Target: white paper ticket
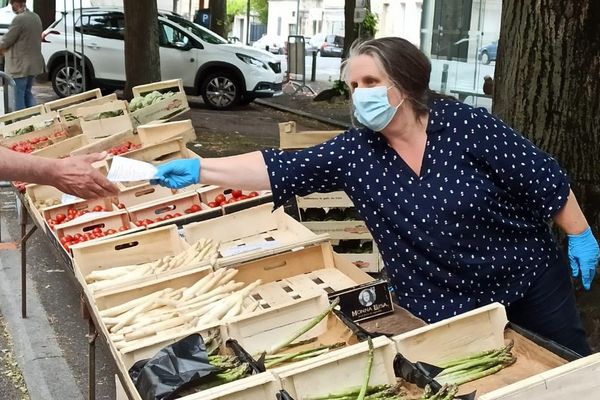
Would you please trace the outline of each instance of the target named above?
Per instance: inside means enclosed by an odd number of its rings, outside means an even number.
[[[112,160],[111,167],[107,176],[108,180],[115,182],[125,182],[147,180],[154,178],[157,172],[156,167],[149,163],[123,157],[115,156]]]

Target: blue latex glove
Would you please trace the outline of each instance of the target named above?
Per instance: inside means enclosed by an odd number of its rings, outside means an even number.
[[[600,252],[598,243],[593,235],[590,226],[583,233],[575,235],[568,234],[568,254],[573,278],[578,277],[581,271],[582,282],[585,289],[589,290],[595,274]]]
[[[179,189],[199,182],[200,170],[200,158],[193,158],[191,159],[180,159],[165,163],[157,167],[158,170],[155,176],[156,177],[149,182],[152,184],[158,184],[173,189]]]

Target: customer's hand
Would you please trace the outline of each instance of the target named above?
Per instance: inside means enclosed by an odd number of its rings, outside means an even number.
[[[118,194],[118,188],[96,169],[90,164],[103,160],[106,156],[106,152],[79,156],[74,156],[59,160],[57,160],[55,167],[50,173],[51,177],[50,185],[54,186],[63,192],[71,194],[84,199],[109,197]]]
[[[597,265],[600,254],[599,245],[592,232],[589,226],[582,234],[568,234],[568,253],[573,277],[578,277],[581,271],[582,284],[586,290],[590,289],[592,281],[595,275]]]
[[[191,159],[181,159],[172,161],[158,166],[158,171],[151,183],[174,189],[179,189],[199,182],[200,170],[200,158],[193,158]]]

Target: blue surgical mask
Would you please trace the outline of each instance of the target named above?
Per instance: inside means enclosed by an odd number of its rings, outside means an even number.
[[[352,96],[354,107],[354,115],[360,123],[374,131],[379,132],[385,128],[392,120],[397,110],[403,103],[404,99],[395,107],[392,107],[389,103],[387,92],[390,88],[382,86],[367,88],[355,88]]]

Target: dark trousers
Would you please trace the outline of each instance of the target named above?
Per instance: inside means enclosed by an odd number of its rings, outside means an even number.
[[[507,307],[507,314],[510,321],[545,338],[550,339],[570,349],[583,356],[591,354],[591,350],[576,307],[574,292],[570,274],[570,270],[565,260],[561,260],[557,264],[551,267],[530,287],[524,298]]]

